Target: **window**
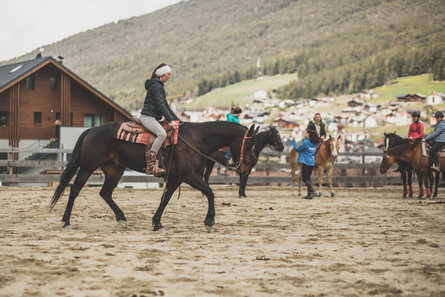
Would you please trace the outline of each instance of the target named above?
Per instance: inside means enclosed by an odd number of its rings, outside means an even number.
[[[0,111],[0,127],[8,127],[9,125],[9,112],[4,111]]]
[[[32,90],[34,90],[34,76],[28,76],[26,79],[26,83],[27,89]]]
[[[41,125],[42,121],[42,112],[34,112],[34,125]]]
[[[84,127],[94,127],[99,126],[103,124],[103,115],[97,114],[85,114],[84,117]]]
[[[57,78],[55,76],[51,76],[53,77],[50,77],[50,89],[53,90],[57,90]]]

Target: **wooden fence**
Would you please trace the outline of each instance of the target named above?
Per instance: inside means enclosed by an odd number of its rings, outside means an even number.
[[[43,148],[37,149],[15,148],[0,148],[0,153],[8,153],[8,159],[4,160],[0,160],[0,167],[6,168],[6,173],[0,175],[0,180],[3,184],[16,183],[56,183],[59,179],[60,172],[68,162],[62,160],[66,159],[65,155],[71,153],[72,149],[57,149]],[[340,162],[342,157],[356,158],[355,162],[340,163],[335,164],[333,181],[335,185],[348,186],[379,186],[393,184],[399,184],[401,180],[399,175],[381,175],[378,173],[379,163],[366,163],[366,157],[381,157],[380,153],[349,152],[347,153],[339,153]],[[249,184],[270,184],[289,185],[291,181],[289,163],[280,163],[275,159],[280,159],[281,154],[261,156],[260,160],[249,178]],[[217,176],[210,176],[210,183],[215,184],[234,184],[239,182],[239,177],[233,173],[225,174],[222,166],[216,165]],[[56,154],[58,159],[53,161],[41,160],[13,160],[12,155],[18,153],[37,153]],[[143,175],[125,175],[121,178],[121,182],[140,183],[156,182],[163,183],[162,179],[151,176]],[[52,168],[44,174],[13,174],[13,168],[18,168],[20,167]],[[100,183],[104,181],[104,177],[100,171],[90,177],[89,183]],[[316,184],[318,181],[317,177],[313,176],[313,180]],[[322,182],[327,183],[327,179],[325,175]]]

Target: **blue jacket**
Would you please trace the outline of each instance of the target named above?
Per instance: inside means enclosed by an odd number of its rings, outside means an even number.
[[[239,117],[236,116],[230,113],[227,113],[226,118],[227,116],[227,121],[232,122],[234,122],[239,124],[240,122],[240,121]]]
[[[427,140],[433,140],[436,142],[440,142],[445,143],[445,121],[443,120],[436,124],[436,125],[433,133],[425,138]]]
[[[299,154],[297,160],[297,162],[301,162],[309,166],[315,166],[315,158],[317,150],[317,144],[312,143],[309,139],[310,138],[305,138],[299,146],[297,144],[295,141],[292,142],[295,149]]]

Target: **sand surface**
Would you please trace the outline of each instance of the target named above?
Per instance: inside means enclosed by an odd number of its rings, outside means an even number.
[[[123,229],[115,220],[112,211],[99,196],[99,188],[85,188],[76,201],[71,219],[72,230],[61,229],[61,218],[65,208],[68,190],[50,214],[48,206],[54,189],[28,188],[0,188],[0,296],[445,296],[445,197],[434,200],[401,199],[399,188],[337,189],[336,198],[323,197],[312,200],[303,200],[287,187],[247,187],[247,199],[237,199],[237,188],[229,186],[215,186],[216,204],[216,225],[209,234],[202,223],[207,210],[207,200],[198,192],[183,186],[180,200],[175,193],[161,220],[165,228],[157,232],[151,231],[151,219],[159,203],[161,190],[117,189],[114,198],[128,219],[128,229]]]

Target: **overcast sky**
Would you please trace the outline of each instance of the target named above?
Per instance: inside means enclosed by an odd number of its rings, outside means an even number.
[[[0,18],[0,61],[20,56],[37,48],[60,40],[71,35],[112,22],[148,13],[180,1],[181,0],[0,0],[0,5],[2,12]]]

